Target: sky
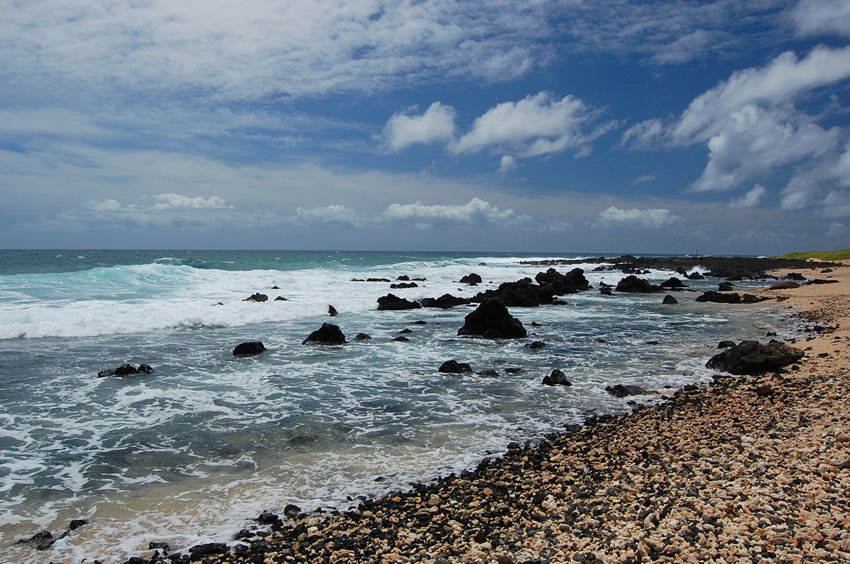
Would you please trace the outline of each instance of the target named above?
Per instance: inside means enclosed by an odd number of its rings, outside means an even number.
[[[754,0],[748,1],[514,0],[285,0],[0,0],[0,248],[325,249],[356,250],[437,250],[619,253],[773,254],[798,250],[850,247],[850,0]]]

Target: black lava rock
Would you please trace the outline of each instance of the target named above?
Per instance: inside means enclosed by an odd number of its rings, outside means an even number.
[[[649,293],[661,291],[662,289],[658,286],[651,284],[647,280],[639,278],[634,275],[630,275],[619,281],[616,287],[616,291],[628,293]]]
[[[455,374],[468,372],[472,372],[471,364],[458,362],[453,359],[445,362],[440,366],[438,371],[442,373],[448,373]]]
[[[267,350],[262,342],[245,342],[236,346],[233,351],[233,356],[251,356],[258,355]]]
[[[378,298],[378,310],[403,310],[418,309],[422,307],[420,303],[395,296],[394,294],[390,293],[383,297]]]
[[[674,297],[670,295],[665,295],[664,300],[663,298],[662,304],[667,305],[674,305],[678,304],[678,300]]]
[[[345,336],[337,325],[327,323],[323,323],[321,327],[317,330],[312,332],[302,343],[303,344],[311,343],[335,345],[340,345],[346,342]]]
[[[522,338],[527,336],[526,330],[520,321],[513,317],[501,301],[491,299],[485,301],[475,310],[466,316],[464,324],[458,331],[458,335],[482,336],[488,338]]]
[[[459,282],[468,284],[473,285],[482,283],[482,277],[475,273],[471,273],[466,275],[461,278]]]
[[[706,367],[713,369],[721,370],[738,375],[750,375],[779,370],[780,368],[798,361],[805,355],[803,351],[772,339],[766,346],[756,341],[743,341],[734,347],[728,348],[714,356],[707,362]]]
[[[608,386],[604,389],[614,397],[621,398],[633,395],[638,395],[645,394],[646,390],[640,386],[632,385],[626,385],[619,384],[612,386]]]
[[[550,375],[544,376],[542,383],[549,386],[560,385],[567,387],[569,387],[572,385],[570,381],[568,381],[564,373],[558,369],[554,369]]]
[[[265,294],[260,293],[256,293],[243,300],[244,301],[259,302],[265,302],[268,300],[268,296]]]

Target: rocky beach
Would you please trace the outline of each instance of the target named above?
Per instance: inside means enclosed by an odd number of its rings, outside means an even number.
[[[168,555],[168,549],[156,546],[128,562],[494,562],[785,561],[850,561],[850,268],[847,263],[829,268],[819,265],[769,273],[778,276],[821,281],[804,285],[783,283],[752,292],[762,300],[748,305],[705,304],[706,308],[780,308],[795,336],[785,339],[805,355],[785,367],[737,377],[719,371],[705,387],[685,386],[657,405],[635,405],[632,413],[591,418],[582,426],[572,426],[527,445],[512,444],[502,457],[484,459],[476,468],[363,502],[356,509],[340,513],[302,513],[300,508],[288,506],[281,516],[268,511],[258,517],[256,527],[238,532],[232,542],[197,545],[184,554]]]

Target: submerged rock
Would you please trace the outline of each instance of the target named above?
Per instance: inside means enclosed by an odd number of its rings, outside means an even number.
[[[674,297],[670,295],[665,295],[664,299],[662,300],[662,304],[667,305],[675,305],[679,303],[677,299]]]
[[[722,352],[715,355],[706,363],[706,367],[713,369],[721,370],[738,375],[751,375],[778,370],[801,359],[804,355],[803,351],[772,339],[766,346],[756,341],[743,341],[737,345],[726,349]]]
[[[618,282],[615,291],[629,293],[651,293],[663,290],[658,286],[654,285],[645,280],[634,275],[629,275]]]
[[[734,289],[734,285],[730,282],[723,282],[719,284],[718,285],[718,291],[725,292],[733,291]]]
[[[534,341],[530,343],[524,344],[525,348],[533,349],[533,350],[545,348],[545,344],[544,342],[537,340],[539,341]]]
[[[258,355],[267,350],[262,342],[245,342],[236,346],[232,352],[233,356],[251,356]]]
[[[464,283],[472,285],[476,285],[482,283],[482,277],[475,273],[471,273],[464,276],[459,280],[460,283]]]
[[[465,298],[457,297],[447,293],[437,298],[426,298],[420,301],[422,307],[429,308],[433,308],[448,309],[456,306],[469,304],[469,300]]]
[[[473,372],[470,364],[466,363],[462,363],[453,359],[445,362],[439,367],[438,371],[442,373],[448,373],[455,374],[469,372]]]
[[[769,298],[759,297],[752,294],[745,294],[741,295],[735,292],[727,292],[707,291],[696,298],[696,302],[707,302],[733,304],[750,304],[760,302]]]
[[[618,385],[608,386],[604,389],[614,397],[621,398],[633,395],[641,395],[647,393],[645,389],[636,385],[628,385],[616,384]]]
[[[488,338],[520,338],[528,336],[526,330],[520,321],[513,317],[501,301],[493,299],[488,299],[481,303],[478,308],[466,316],[464,324],[458,331],[458,335],[482,336]]]
[[[378,310],[403,310],[418,309],[422,307],[418,302],[412,301],[396,296],[390,293],[385,296],[378,298]]]
[[[265,294],[260,293],[256,293],[243,300],[244,301],[259,302],[265,302],[268,300],[268,296]]]
[[[113,369],[106,369],[98,372],[98,377],[118,376],[124,376],[140,374],[150,374],[154,372],[154,369],[148,364],[142,364],[138,367],[130,364],[125,364],[121,366]]]
[[[542,383],[549,386],[560,385],[567,387],[569,387],[573,384],[566,378],[565,374],[560,369],[554,369],[550,375],[544,376]]]
[[[327,323],[323,323],[319,329],[309,334],[302,344],[315,343],[319,344],[340,345],[346,342],[345,336],[337,325]]]
[[[394,283],[390,285],[390,289],[402,289],[417,288],[418,284],[415,282],[403,282],[399,283]]]
[[[659,285],[663,288],[668,288],[672,289],[677,288],[688,288],[678,277],[672,277]]]
[[[362,341],[371,340],[371,336],[365,333],[360,332],[362,333],[357,333],[354,338],[357,341]]]
[[[48,550],[57,540],[50,531],[45,530],[39,532],[28,538],[18,540],[16,544],[25,544],[37,550]]]

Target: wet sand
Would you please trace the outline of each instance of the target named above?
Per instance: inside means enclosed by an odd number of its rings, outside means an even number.
[[[850,262],[830,273],[794,269],[809,278],[832,278],[839,282],[780,290],[762,290],[758,293],[779,299],[755,305],[706,305],[710,307],[775,307],[797,319],[801,327],[795,345],[807,351],[803,359],[783,372],[732,378],[719,373],[708,387],[679,392],[663,405],[642,408],[630,414],[600,418],[526,448],[514,448],[501,458],[482,462],[477,469],[361,504],[358,510],[332,516],[315,514],[279,521],[269,516],[265,534],[243,533],[245,544],[196,546],[190,560],[211,562],[524,562],[753,561],[761,559],[794,562],[850,561]]]

